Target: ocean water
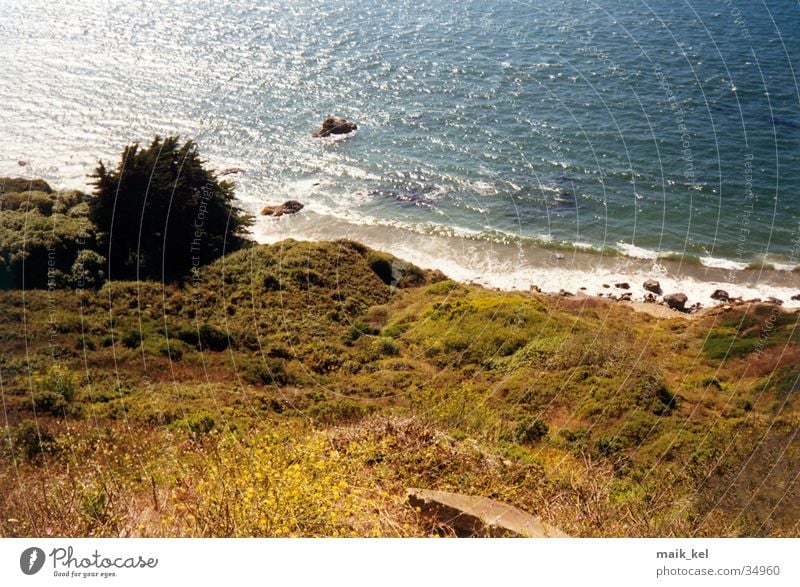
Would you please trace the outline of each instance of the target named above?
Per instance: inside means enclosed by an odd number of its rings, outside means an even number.
[[[259,220],[254,233],[261,240],[349,237],[402,254],[423,265],[439,266],[457,277],[504,287],[528,287],[530,283],[596,287],[602,280],[655,275],[705,301],[708,284],[721,284],[754,295],[797,293],[800,258],[800,6],[796,1],[690,0],[526,2],[509,0],[451,1],[302,0],[267,2],[154,1],[143,4],[110,1],[0,2],[0,174],[40,176],[61,187],[83,187],[98,158],[115,161],[124,143],[169,133],[195,138],[211,166],[245,168],[236,178],[241,204],[255,213],[265,204],[298,198],[308,206],[299,216]],[[345,140],[312,139],[311,134],[329,113],[357,121],[360,130]],[[747,270],[748,265],[767,261],[775,270]]]

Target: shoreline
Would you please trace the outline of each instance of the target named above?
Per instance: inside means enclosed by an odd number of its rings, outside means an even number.
[[[797,271],[717,268],[670,259],[648,259],[576,250],[568,252],[562,250],[511,244],[498,244],[470,238],[422,234],[390,226],[361,225],[305,209],[298,214],[274,218],[258,216],[251,237],[260,244],[268,244],[287,239],[321,241],[349,239],[386,252],[426,269],[437,269],[456,281],[507,291],[535,291],[555,295],[563,294],[584,295],[616,302],[626,293],[632,302],[657,307],[666,307],[644,301],[649,293],[642,285],[647,279],[659,281],[663,295],[682,293],[687,296],[686,309],[700,303],[699,309],[715,308],[728,303],[710,298],[714,290],[723,289],[733,300],[768,302],[769,297],[779,299],[786,310],[800,307],[800,287],[800,275]],[[628,289],[614,286],[628,283]]]

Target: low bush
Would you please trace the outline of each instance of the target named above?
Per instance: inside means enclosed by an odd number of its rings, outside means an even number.
[[[547,423],[538,418],[532,417],[528,417],[517,423],[512,432],[512,440],[521,444],[528,444],[535,443],[547,437],[549,430]]]
[[[56,445],[54,437],[32,420],[23,420],[13,429],[13,438],[12,449],[13,453],[17,455],[22,454],[27,460],[34,460],[41,455],[55,450]]]
[[[183,430],[189,433],[192,438],[196,440],[208,434],[215,428],[216,424],[215,418],[207,412],[197,412],[175,421],[169,426],[176,430]]]
[[[317,403],[310,407],[308,413],[311,418],[321,423],[330,425],[348,423],[358,420],[362,418],[374,410],[373,406],[350,399],[344,399],[333,401],[324,401]]]
[[[74,400],[77,388],[77,377],[67,368],[61,365],[54,364],[43,373],[36,373],[32,376],[33,388],[33,401],[37,410],[48,412],[55,415],[62,414],[69,404]]]

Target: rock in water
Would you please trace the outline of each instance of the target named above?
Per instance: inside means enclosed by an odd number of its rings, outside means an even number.
[[[682,293],[674,293],[665,296],[663,298],[668,307],[680,311],[686,311],[685,305],[688,299],[686,295]]]
[[[643,288],[648,291],[657,294],[661,294],[661,288],[660,284],[657,280],[649,279],[643,283]]]
[[[358,128],[356,124],[335,116],[331,116],[324,120],[321,129],[312,135],[317,138],[326,137],[331,135],[346,134],[354,131]]]
[[[721,289],[717,289],[710,295],[711,299],[720,301],[725,302],[729,301],[730,297],[727,291]]]
[[[624,290],[630,289],[630,284],[626,282],[620,282],[622,283],[617,283],[615,284],[615,288],[622,289],[626,289]]]
[[[300,201],[289,200],[282,204],[274,206],[267,206],[263,208],[261,214],[266,216],[279,217],[286,214],[295,214],[305,207]]]
[[[514,535],[526,537],[568,537],[562,531],[545,523],[538,517],[533,516],[511,505],[484,497],[440,491],[409,488],[407,494],[409,503],[424,514],[432,517],[452,527],[460,537],[487,533],[491,535]]]
[[[229,167],[225,168],[218,172],[218,176],[224,176],[233,174],[237,174],[244,173],[246,170],[240,167]]]

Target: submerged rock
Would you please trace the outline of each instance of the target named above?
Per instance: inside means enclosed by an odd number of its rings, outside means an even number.
[[[266,216],[279,217],[288,214],[295,214],[305,207],[300,201],[290,200],[279,205],[271,206],[267,206],[263,208],[261,214]]]
[[[667,294],[663,299],[666,305],[672,309],[680,311],[686,311],[685,305],[689,298],[684,294],[680,293]]]
[[[662,290],[660,284],[657,280],[651,279],[647,279],[643,284],[643,288],[648,291],[657,294],[661,294]]]
[[[217,175],[224,176],[234,174],[238,174],[243,173],[246,171],[244,168],[238,167],[230,167],[222,169]]]
[[[312,135],[317,138],[326,137],[332,135],[347,134],[354,131],[358,128],[356,124],[339,117],[331,116],[324,120],[321,129]]]

